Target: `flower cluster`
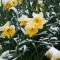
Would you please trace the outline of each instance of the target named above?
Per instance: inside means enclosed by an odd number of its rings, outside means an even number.
[[[45,21],[44,16],[42,12],[38,13],[40,14],[34,13],[32,14],[33,18],[28,18],[28,16],[24,15],[23,15],[17,20],[19,21],[21,26],[23,26],[25,31],[24,34],[29,35],[29,37],[31,37],[35,35],[37,35],[35,34],[39,31],[38,30],[43,28],[43,26],[46,22],[46,19]]]
[[[28,37],[32,37],[35,36],[38,32],[38,30],[43,28],[43,26],[46,22],[46,21],[42,12],[38,13],[40,14],[34,13],[32,14],[33,18],[28,18],[28,16],[24,15],[23,15],[19,18],[18,19],[19,24],[20,22],[21,27],[25,28],[24,29],[24,34],[30,36]],[[15,33],[16,31],[15,30],[15,26],[10,24],[9,20],[4,26],[0,27],[0,28],[2,32],[1,36],[4,37],[8,37],[8,38],[12,37]]]

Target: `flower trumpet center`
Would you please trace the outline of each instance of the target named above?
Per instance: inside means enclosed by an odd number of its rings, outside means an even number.
[[[8,28],[7,31],[9,34],[11,30]]]
[[[35,18],[34,18],[33,22],[37,25],[39,26],[43,24],[42,21],[43,20],[38,17],[37,17]]]
[[[21,21],[21,26],[26,26],[27,22],[28,21]]]
[[[32,29],[31,27],[30,31],[34,31],[33,27]]]

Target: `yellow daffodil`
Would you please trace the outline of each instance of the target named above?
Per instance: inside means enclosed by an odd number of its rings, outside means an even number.
[[[10,0],[4,3],[4,7],[8,9],[14,6],[13,1]]]
[[[19,21],[21,26],[26,26],[28,22],[29,19],[28,18],[26,15],[22,15],[18,20]]]
[[[51,59],[49,60],[60,60],[60,51],[53,47],[51,47],[46,53],[45,55],[49,58]]]
[[[15,26],[14,25],[10,25],[10,22],[7,22],[2,28],[2,32],[1,36],[4,37],[8,37],[8,38],[12,37],[15,33]]]
[[[30,38],[31,37],[35,35],[37,35],[35,34],[39,31],[38,30],[35,25],[31,24],[28,24],[25,28],[25,33],[27,36],[28,34]]]
[[[46,23],[46,19],[45,21],[44,16],[42,12],[38,13],[40,14],[33,13],[33,23],[35,23],[36,27],[39,27],[37,28],[42,29],[44,24]]]

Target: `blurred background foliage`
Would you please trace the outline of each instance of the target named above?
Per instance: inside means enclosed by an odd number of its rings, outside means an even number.
[[[9,9],[5,9],[1,1],[0,4],[0,26],[3,26],[7,21],[11,21],[11,24],[14,24],[16,28],[16,33],[13,37],[9,39],[7,37],[5,38],[1,38],[0,36],[0,56],[3,52],[7,52],[6,56],[3,56],[4,59],[9,60],[50,60],[44,56],[47,50],[48,50],[48,46],[52,46],[52,45],[56,47],[56,48],[60,50],[60,0],[43,0],[43,4],[38,4],[38,0],[22,0],[22,4],[18,4],[18,5],[14,7],[17,9],[18,13],[17,15],[13,10]],[[21,32],[21,27],[19,25],[17,21],[17,17],[18,18],[22,15],[24,14],[25,15],[29,16],[30,18],[32,17],[32,13],[34,12],[38,13],[42,11],[44,14],[44,16],[48,22],[44,25],[43,29],[39,30],[39,31],[38,35],[30,38],[30,37],[24,35],[22,31]],[[32,6],[31,4],[32,1]],[[9,54],[8,52],[9,50]]]

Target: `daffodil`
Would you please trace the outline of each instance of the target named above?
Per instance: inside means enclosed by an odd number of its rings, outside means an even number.
[[[1,36],[4,37],[8,37],[8,38],[12,37],[15,33],[15,26],[14,25],[10,25],[10,24],[9,20],[3,27],[2,25],[2,32]]]
[[[29,37],[35,36],[38,31],[37,27],[33,24],[28,24],[25,28],[25,34],[28,35],[29,35]]]
[[[26,26],[28,22],[29,19],[28,18],[26,15],[22,15],[18,20],[19,21],[21,26]]]
[[[33,22],[36,26],[37,27],[40,29],[42,29],[44,24],[46,23],[46,21],[42,12],[38,13],[40,14],[33,13],[32,16],[33,14]]]
[[[14,1],[10,0],[4,3],[4,7],[8,9],[14,6],[13,2]]]
[[[51,47],[46,53],[45,55],[49,58],[51,59],[49,60],[60,60],[60,51],[53,47]]]

